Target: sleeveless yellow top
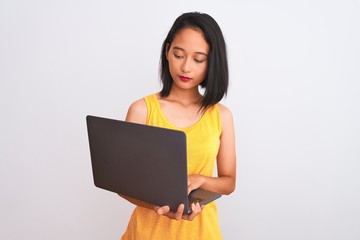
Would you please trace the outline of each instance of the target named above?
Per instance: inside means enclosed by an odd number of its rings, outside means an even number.
[[[204,207],[202,211],[193,221],[181,220],[174,220],[164,216],[160,216],[153,210],[137,206],[134,210],[130,219],[126,230],[121,239],[124,240],[203,240],[217,240],[222,239],[218,218],[217,209],[215,202],[211,202]],[[199,174],[207,176],[212,176],[220,143],[221,125],[219,111],[217,104],[207,109],[200,120],[192,126],[185,128],[179,128],[171,124],[166,118],[161,109],[156,94],[144,98],[147,105],[147,124],[154,126],[178,130],[185,132],[187,139],[187,150],[188,174]]]

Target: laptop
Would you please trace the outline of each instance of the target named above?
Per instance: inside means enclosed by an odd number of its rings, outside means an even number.
[[[215,200],[221,196],[220,194],[199,189],[194,190],[188,196],[186,137],[185,132],[174,130],[111,119],[95,116],[88,115],[86,118],[94,183],[96,187],[110,191],[160,206],[169,206],[171,210],[175,212],[181,203],[185,204],[184,214],[192,213],[190,205],[193,202],[198,202],[203,205]]]

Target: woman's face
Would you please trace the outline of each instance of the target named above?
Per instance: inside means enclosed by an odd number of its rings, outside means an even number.
[[[184,28],[179,31],[174,37],[173,41],[171,45],[167,46],[167,54],[166,56],[169,63],[169,68],[171,76],[173,80],[173,87],[178,87],[182,89],[197,89],[200,84],[205,78],[207,73],[208,61],[209,47],[205,40],[201,31],[196,30],[189,28]]]

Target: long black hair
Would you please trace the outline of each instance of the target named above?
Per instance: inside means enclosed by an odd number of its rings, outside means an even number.
[[[162,45],[160,64],[159,73],[160,71],[160,76],[163,86],[160,95],[163,97],[169,96],[173,80],[170,74],[168,61],[166,57],[167,45],[170,46],[176,34],[183,28],[191,28],[195,30],[199,30],[203,33],[205,40],[209,46],[208,63],[207,75],[200,86],[205,89],[201,105],[201,109],[205,110],[210,106],[219,102],[227,93],[229,79],[226,46],[225,41],[221,29],[215,20],[210,16],[208,14],[196,12],[191,12],[189,13],[185,13],[178,17],[175,21]]]

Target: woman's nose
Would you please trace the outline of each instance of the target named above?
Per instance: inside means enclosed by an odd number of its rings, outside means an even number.
[[[185,73],[190,73],[191,71],[191,67],[189,59],[184,59],[183,64],[182,62],[181,70]]]

